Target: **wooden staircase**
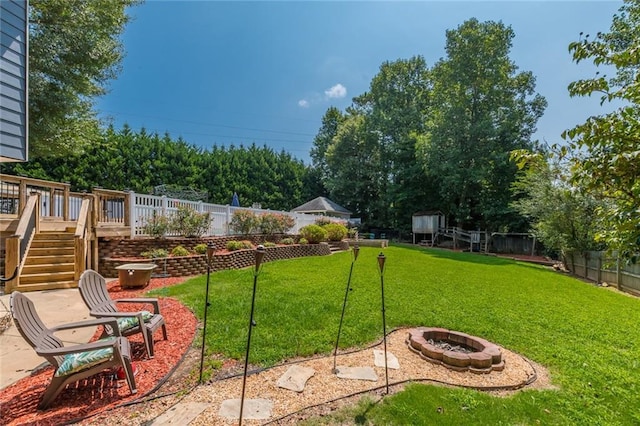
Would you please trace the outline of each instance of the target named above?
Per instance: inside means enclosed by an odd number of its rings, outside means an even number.
[[[20,291],[30,291],[77,287],[75,279],[74,246],[74,232],[40,232],[35,234],[26,256],[25,263],[20,275]]]

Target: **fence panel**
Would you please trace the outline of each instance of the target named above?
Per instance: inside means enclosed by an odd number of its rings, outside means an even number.
[[[569,268],[576,276],[600,283],[605,282],[610,285],[615,286],[621,290],[635,294],[640,295],[640,264],[624,265],[617,265],[615,257],[608,257],[605,252],[600,252],[592,251],[583,255],[579,254],[574,254],[573,259],[569,257],[566,259],[566,263]]]
[[[134,207],[133,217],[131,218],[132,236],[147,236],[143,228],[149,221],[153,219],[154,215],[165,215],[166,213],[163,201],[166,197],[140,194],[137,194],[132,192],[131,195]]]
[[[244,207],[236,207],[228,205],[221,205],[175,199],[164,196],[159,196],[131,193],[133,205],[132,230],[132,236],[146,236],[144,226],[155,216],[162,215],[170,217],[177,212],[179,207],[188,206],[199,212],[210,214],[210,222],[207,235],[211,236],[232,235],[229,225],[235,211],[242,210],[247,210],[259,215],[269,213],[289,215],[295,219],[295,224],[290,232],[297,233],[304,226],[316,223],[317,219],[326,218],[326,216],[305,214],[300,213]],[[328,217],[332,220],[343,222],[344,220]],[[169,236],[174,236],[170,232]]]

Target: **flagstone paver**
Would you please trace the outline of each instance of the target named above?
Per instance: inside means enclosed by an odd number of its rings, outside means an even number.
[[[377,381],[378,377],[373,368],[371,367],[351,367],[339,366],[335,369],[337,370],[336,374],[339,378],[343,379],[360,380]]]
[[[379,350],[373,349],[374,357],[374,366],[385,368],[385,356],[383,350]],[[397,357],[391,352],[387,351],[387,368],[394,369],[400,369],[400,366]]]
[[[271,400],[263,399],[245,399],[243,409],[243,419],[263,420],[270,418],[273,407],[273,403]],[[222,402],[221,406],[218,413],[219,416],[232,419],[239,419],[241,400],[239,399],[230,399]]]
[[[297,365],[293,365],[278,379],[277,384],[280,388],[288,389],[293,391],[300,392],[304,390],[306,383],[315,373],[314,369]]]
[[[207,403],[179,403],[172,407],[154,420],[149,426],[158,426],[171,424],[178,425],[186,425],[203,412],[207,408],[211,405]]]

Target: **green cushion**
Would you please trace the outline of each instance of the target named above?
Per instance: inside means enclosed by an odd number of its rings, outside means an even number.
[[[111,359],[113,355],[113,348],[111,347],[90,351],[65,355],[63,361],[55,372],[56,377],[64,376],[73,373],[86,369]]]
[[[116,319],[118,324],[119,330],[124,331],[135,327],[139,325],[138,318],[136,315],[131,317],[121,317]],[[146,311],[141,311],[144,322],[149,322],[154,315],[150,312]]]

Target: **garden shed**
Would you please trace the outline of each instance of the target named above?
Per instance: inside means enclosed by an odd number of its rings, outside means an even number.
[[[421,211],[413,214],[412,219],[412,223],[413,243],[416,244],[416,241],[432,245],[440,229],[445,228],[445,217],[443,213],[439,211]]]
[[[342,219],[349,220],[351,215],[350,211],[325,197],[320,196],[291,210],[293,212],[311,214],[316,214],[340,218]]]

